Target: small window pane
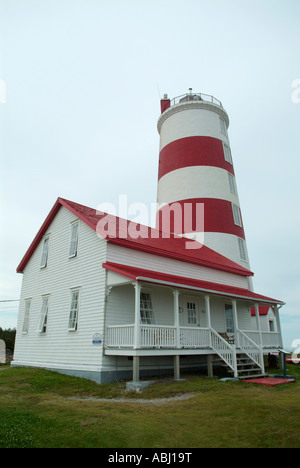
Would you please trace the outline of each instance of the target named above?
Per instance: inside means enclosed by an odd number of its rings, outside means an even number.
[[[41,333],[45,333],[47,328],[48,307],[48,297],[44,297],[43,300],[41,311],[40,322],[39,326],[39,330]]]
[[[73,223],[71,229],[71,239],[70,243],[69,256],[71,257],[75,257],[77,254],[78,236],[78,223]]]
[[[42,254],[40,267],[43,268],[47,266],[48,252],[48,250],[49,238],[45,238],[44,241],[43,245],[43,249]]]
[[[141,323],[146,324],[150,324],[154,323],[154,315],[152,303],[151,296],[149,293],[141,292],[140,301],[140,311]]]
[[[234,223],[239,226],[241,227],[242,225],[241,221],[240,210],[238,206],[233,204],[232,206],[233,212]]]
[[[238,238],[239,249],[240,253],[240,258],[243,260],[247,260],[245,248],[244,240],[240,238]]]
[[[71,297],[71,302],[69,318],[68,329],[73,331],[77,330],[78,317],[79,307],[79,291],[73,291]]]
[[[223,142],[224,155],[225,159],[228,163],[232,164],[231,150],[230,150],[229,146],[224,143]]]
[[[236,195],[237,193],[235,181],[235,177],[230,173],[228,172],[229,183],[230,187],[230,191],[234,194]]]
[[[32,301],[28,300],[25,303],[25,309],[23,325],[22,333],[25,334],[27,334],[29,329],[29,317],[31,302]]]
[[[227,135],[227,130],[226,125],[224,119],[223,120],[220,116],[220,122],[221,132],[225,135]]]

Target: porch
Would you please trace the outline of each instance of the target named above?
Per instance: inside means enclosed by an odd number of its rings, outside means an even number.
[[[180,373],[179,356],[206,355],[208,366],[212,366],[210,357],[219,357],[235,376],[239,377],[238,356],[248,359],[260,374],[264,374],[264,354],[277,350],[282,345],[278,309],[274,306],[276,321],[275,331],[261,330],[258,308],[260,303],[244,298],[198,291],[141,281],[130,281],[125,279],[109,277],[111,282],[108,286],[107,307],[107,323],[104,342],[104,353],[108,356],[132,356],[134,360],[135,378],[138,377],[139,356],[174,356],[174,373],[179,379]],[[256,313],[256,327],[254,330],[251,320],[250,308],[254,305]],[[119,282],[112,285],[112,280]]]

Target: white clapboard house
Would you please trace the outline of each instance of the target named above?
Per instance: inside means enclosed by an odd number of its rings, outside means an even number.
[[[204,246],[198,249],[185,249],[186,238],[178,237],[164,238],[162,232],[131,223],[59,197],[21,262],[17,271],[23,274],[23,280],[14,359],[12,365],[42,367],[92,379],[100,383],[133,376],[133,381],[138,381],[140,376],[174,369],[175,377],[179,378],[181,368],[207,366],[211,374],[213,362],[218,359],[238,377],[243,357],[251,369],[264,373],[263,354],[270,352],[282,345],[278,309],[283,302],[251,292],[249,288],[250,271]],[[252,306],[257,315],[260,305],[272,307],[277,330],[261,330],[259,319],[253,324],[251,313]],[[139,231],[148,237],[129,236]]]
[[[282,347],[279,312],[283,302],[253,292],[252,279],[228,134],[229,118],[220,101],[209,95],[188,93],[170,101],[166,94],[161,101],[161,115],[158,121],[160,144],[157,198],[159,204],[156,229],[136,224],[63,199],[58,199],[17,269],[23,279],[16,342],[13,365],[42,367],[89,378],[99,382],[107,382],[123,377],[132,377],[134,382],[138,382],[141,374],[146,375],[174,370],[175,379],[180,377],[180,370],[205,366],[211,376],[214,364],[223,364],[236,376],[264,373],[264,355]],[[259,307],[272,308],[272,317],[267,327],[261,325]],[[175,206],[173,216],[166,230],[164,222]],[[200,207],[204,207],[204,223],[198,222],[201,217]],[[182,210],[183,217],[178,219],[174,213]]]

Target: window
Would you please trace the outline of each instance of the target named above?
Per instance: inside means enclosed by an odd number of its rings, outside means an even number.
[[[43,297],[43,299],[41,311],[39,327],[39,332],[41,333],[45,333],[47,328],[48,311],[48,307],[49,297],[47,296],[48,297]]]
[[[235,178],[232,174],[228,172],[228,176],[229,182],[230,190],[233,194],[237,195],[237,191],[236,187]]]
[[[238,206],[234,204],[232,204],[233,215],[234,221],[235,224],[241,227],[242,225],[241,221],[240,210]]]
[[[225,135],[227,135],[227,131],[226,124],[223,118],[220,117],[220,122],[221,132]]]
[[[29,326],[29,317],[31,302],[31,300],[30,299],[25,301],[25,309],[23,325],[22,333],[24,334],[28,334]]]
[[[226,304],[225,305],[225,312],[226,328],[226,332],[230,334],[234,334],[234,327],[233,312],[232,305]]]
[[[188,322],[189,325],[195,325],[197,324],[196,311],[196,304],[191,302],[188,302],[187,304]]]
[[[238,242],[240,255],[241,260],[245,260],[245,261],[247,260],[245,246],[244,240],[240,238],[238,238]]]
[[[274,332],[275,330],[274,322],[273,320],[269,320],[269,330],[270,332]]]
[[[79,224],[78,222],[71,224],[71,236],[69,252],[69,257],[73,257],[77,256],[78,237],[78,232]]]
[[[45,268],[47,265],[48,255],[48,251],[49,237],[47,237],[44,239],[43,246],[41,261],[40,266],[41,268]]]
[[[223,144],[224,156],[226,161],[231,164],[232,164],[231,150],[230,150],[229,146],[224,143]]]
[[[69,318],[68,326],[68,330],[71,331],[76,331],[77,329],[78,320],[79,304],[79,290],[73,290],[71,296],[71,302]]]
[[[149,324],[154,323],[154,315],[151,297],[150,293],[141,292],[140,301],[140,311],[141,323],[145,324]]]

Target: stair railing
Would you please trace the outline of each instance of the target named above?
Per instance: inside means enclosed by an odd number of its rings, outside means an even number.
[[[227,365],[229,367],[233,370],[235,378],[238,376],[237,366],[236,351],[235,346],[230,345],[227,341],[220,336],[214,329],[210,327],[211,343],[212,348]]]
[[[245,333],[240,330],[237,330],[237,339],[239,346],[239,347],[243,353],[247,355],[252,361],[260,367],[263,373],[264,373],[264,362],[262,348],[248,337]]]

